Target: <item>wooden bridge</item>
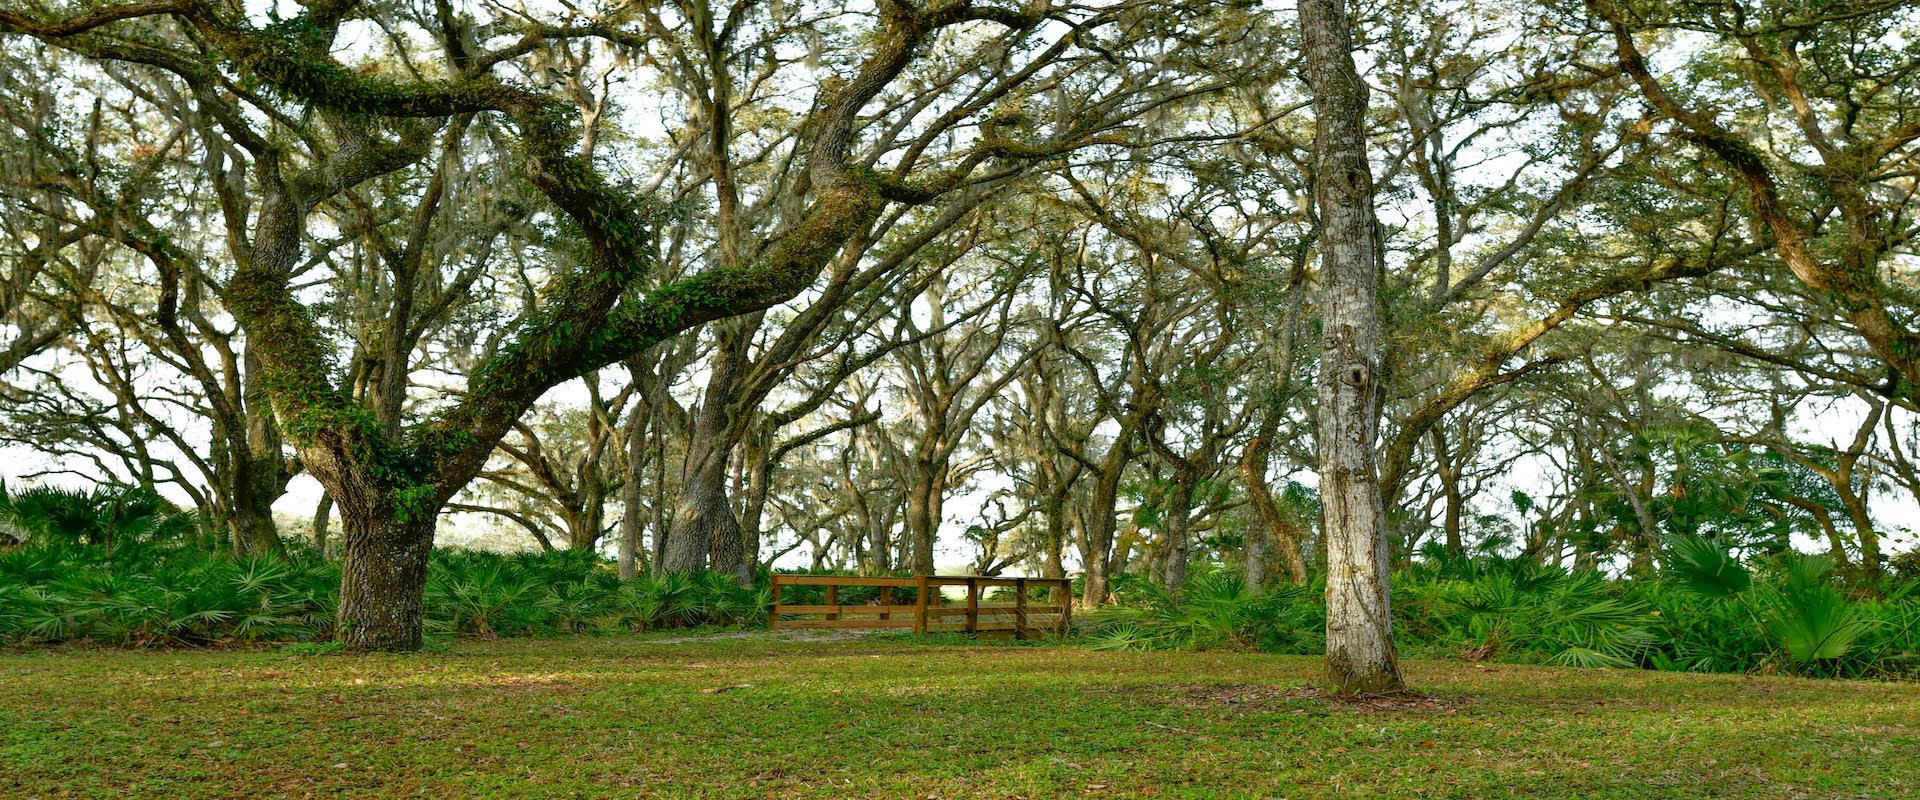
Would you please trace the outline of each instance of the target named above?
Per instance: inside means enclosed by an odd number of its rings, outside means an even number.
[[[837,629],[887,628],[910,628],[916,633],[1009,631],[1019,640],[1041,633],[1066,634],[1071,620],[1071,592],[1069,579],[960,576],[870,577],[798,574],[773,574],[768,622],[771,629],[814,628]],[[786,587],[818,586],[826,588],[824,605],[783,605],[782,594]],[[847,587],[878,587],[876,603],[841,605],[840,589]],[[1014,589],[1013,603],[983,603],[982,589],[1001,587]],[[947,605],[942,589],[957,586],[966,586],[965,604]],[[893,591],[904,587],[916,590],[912,604],[894,604]],[[1029,589],[1048,588],[1052,599],[1043,605],[1029,602]],[[958,622],[947,621],[958,616],[964,619]]]

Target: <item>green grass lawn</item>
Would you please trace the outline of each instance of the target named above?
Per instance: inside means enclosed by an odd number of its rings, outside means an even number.
[[[1310,687],[1320,669],[1315,658],[1205,653],[1100,653],[1073,648],[932,643],[901,637],[845,643],[738,638],[662,643],[644,638],[465,641],[442,653],[361,657],[303,655],[273,650],[0,654],[0,798],[525,797],[883,797],[916,798],[1106,797],[1395,798],[1920,798],[1920,685],[1415,661],[1406,673],[1433,700],[1372,709],[1324,701]]]

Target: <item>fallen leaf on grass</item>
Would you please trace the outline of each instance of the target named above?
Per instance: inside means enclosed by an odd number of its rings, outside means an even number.
[[[731,690],[750,688],[752,684],[737,684],[727,686],[707,688],[701,689],[700,692],[704,694],[715,694]]]

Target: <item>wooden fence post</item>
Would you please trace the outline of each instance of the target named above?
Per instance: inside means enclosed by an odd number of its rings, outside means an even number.
[[[1028,625],[1027,610],[1027,587],[1025,578],[1016,578],[1016,591],[1015,624],[1014,639],[1023,641],[1026,637]]]
[[[927,634],[928,620],[929,588],[928,575],[917,575],[916,611],[913,630],[917,634]]]
[[[825,604],[829,606],[839,606],[838,592],[839,585],[828,585],[826,588],[826,595]],[[824,617],[829,620],[837,620],[841,616],[837,613],[828,613]]]
[[[892,604],[892,588],[884,586],[879,588],[878,597],[878,604],[883,607],[890,607]],[[891,612],[883,612],[879,614],[879,619],[884,620],[891,620]]]
[[[976,577],[969,576],[966,580],[968,593],[966,615],[966,630],[969,635],[975,635],[978,631],[978,613],[980,589]]]

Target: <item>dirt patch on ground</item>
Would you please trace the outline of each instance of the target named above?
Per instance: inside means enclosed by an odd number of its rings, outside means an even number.
[[[1317,686],[1305,685],[1284,687],[1243,684],[1147,684],[1091,692],[1102,694],[1155,695],[1167,704],[1187,708],[1238,711],[1271,711],[1286,705],[1298,706],[1302,701],[1334,707],[1373,712],[1431,712],[1450,713],[1471,703],[1471,698],[1452,696],[1443,697],[1409,692],[1389,695],[1337,696]]]
[[[1288,690],[1284,695],[1287,699],[1300,700],[1315,700],[1346,707],[1369,711],[1388,712],[1422,711],[1451,713],[1471,703],[1470,698],[1454,696],[1444,697],[1411,692],[1401,692],[1392,694],[1343,696],[1329,693],[1318,687],[1306,686]]]

